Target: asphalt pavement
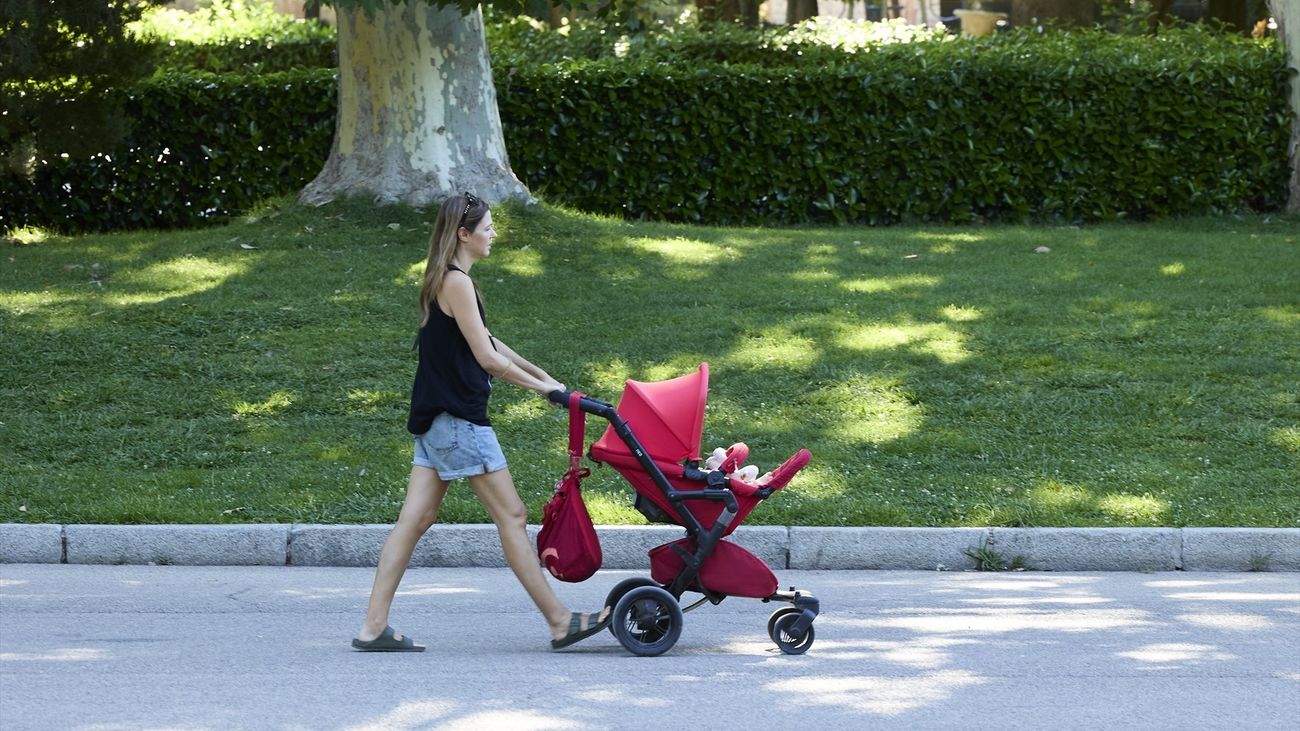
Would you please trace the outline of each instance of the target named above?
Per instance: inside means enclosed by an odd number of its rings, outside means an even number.
[[[545,625],[507,568],[413,568],[401,586],[392,617],[394,626],[429,646],[425,653],[373,654],[350,650],[374,573],[367,567],[0,564],[0,729],[126,729],[494,729],[771,728],[1294,729],[1300,714],[1300,573],[856,571],[777,570],[782,584],[814,592],[822,602],[814,644],[805,655],[781,655],[765,631],[772,605],[735,597],[687,613],[678,643],[662,657],[632,657],[606,632],[559,653],[550,651]],[[583,584],[555,584],[562,599],[574,609],[596,609],[614,583],[640,572],[605,569]]]

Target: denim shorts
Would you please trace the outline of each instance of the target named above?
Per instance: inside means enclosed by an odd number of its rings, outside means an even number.
[[[507,468],[506,460],[492,427],[478,425],[444,412],[437,415],[428,432],[415,436],[413,465],[434,469],[442,480],[447,481],[498,471]]]

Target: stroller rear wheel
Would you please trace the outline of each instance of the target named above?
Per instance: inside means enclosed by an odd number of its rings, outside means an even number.
[[[655,586],[660,586],[655,582],[649,578],[641,577],[635,577],[626,579],[618,583],[609,593],[603,606],[614,608],[622,597],[632,590],[640,587]],[[615,628],[618,622],[611,622],[609,628],[611,633],[617,635]]]
[[[815,636],[815,630],[811,623],[800,636],[796,637],[791,634],[791,628],[800,617],[802,613],[798,608],[786,608],[773,613],[769,620],[769,635],[783,653],[795,655],[804,653],[812,646]]]
[[[683,623],[683,613],[676,599],[668,592],[657,585],[632,588],[626,592],[614,607],[612,625],[615,636],[623,647],[633,654],[641,656],[655,656],[667,651],[675,644],[680,635]]]

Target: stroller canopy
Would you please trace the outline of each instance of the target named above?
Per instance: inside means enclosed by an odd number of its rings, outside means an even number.
[[[698,460],[708,388],[708,364],[703,362],[695,373],[660,382],[640,382],[628,379],[617,407],[618,412],[631,427],[648,454],[657,461],[679,463],[685,460]],[[592,448],[593,455],[631,456],[631,452],[610,426]]]

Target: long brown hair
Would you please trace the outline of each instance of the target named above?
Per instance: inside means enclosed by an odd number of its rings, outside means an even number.
[[[424,327],[431,315],[431,308],[436,306],[435,299],[450,264],[458,251],[459,243],[458,230],[462,227],[474,232],[490,208],[485,201],[469,193],[448,197],[439,208],[431,236],[428,255],[419,298],[420,326]],[[475,292],[481,302],[476,283]]]

